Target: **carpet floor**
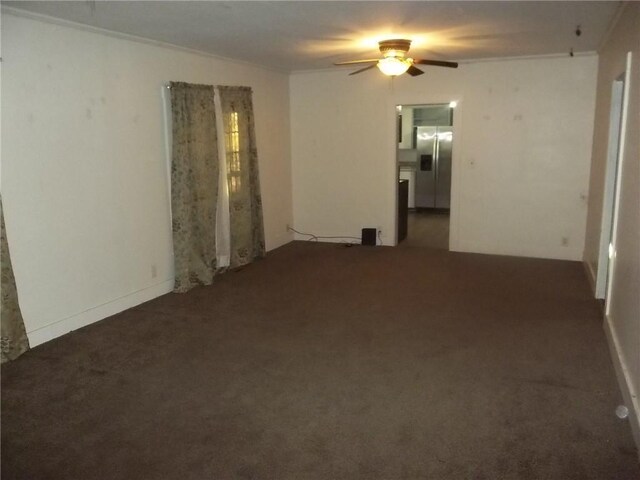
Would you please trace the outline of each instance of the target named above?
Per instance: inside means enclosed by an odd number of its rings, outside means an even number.
[[[628,423],[613,415],[621,400],[604,335],[599,306],[591,297],[582,265],[571,262],[453,253],[422,248],[358,247],[294,241],[244,269],[219,276],[212,286],[164,296],[39,346],[2,368],[2,479],[196,479],[346,479],[350,480],[437,479],[605,479],[628,480],[640,478],[638,459]]]

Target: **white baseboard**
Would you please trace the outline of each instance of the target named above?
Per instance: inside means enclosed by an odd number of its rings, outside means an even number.
[[[157,297],[163,295],[172,291],[174,284],[174,280],[170,279],[117,299],[55,322],[27,333],[31,348],[58,337],[133,307]]]
[[[637,394],[634,390],[626,363],[624,359],[620,354],[620,349],[617,334],[609,316],[605,316],[604,327],[609,345],[609,347],[619,385],[622,393],[623,399],[629,411],[629,420],[636,445],[638,449],[639,460],[640,462],[640,404]]]

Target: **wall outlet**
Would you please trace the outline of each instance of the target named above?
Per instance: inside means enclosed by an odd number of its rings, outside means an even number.
[[[151,267],[151,278],[156,278],[157,276],[157,266],[154,264],[152,264]]]
[[[286,232],[292,231],[291,230],[291,226],[288,224],[286,224]]]
[[[382,239],[383,237],[383,231],[381,226],[376,226],[376,245],[383,245],[384,243]]]
[[[569,245],[569,237],[562,237],[561,241],[561,245],[564,247],[568,247]]]

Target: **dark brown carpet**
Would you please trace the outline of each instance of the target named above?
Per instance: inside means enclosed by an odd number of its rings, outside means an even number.
[[[615,418],[614,409],[621,402],[609,356],[597,303],[591,297],[580,263],[450,253],[418,248],[360,247],[294,242],[241,271],[221,275],[215,284],[181,295],[170,294],[46,344],[2,368],[2,479],[195,479],[387,479],[639,479],[640,470],[628,423]]]

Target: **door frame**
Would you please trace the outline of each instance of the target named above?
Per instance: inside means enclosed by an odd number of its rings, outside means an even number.
[[[388,122],[389,127],[387,131],[393,135],[393,142],[394,174],[392,182],[394,220],[394,245],[398,245],[397,231],[398,227],[398,185],[399,169],[397,153],[397,105],[408,106],[441,105],[456,102],[455,111],[453,117],[453,127],[456,139],[456,145],[453,149],[451,163],[451,196],[449,226],[449,251],[459,251],[459,215],[460,177],[462,173],[461,165],[462,151],[463,123],[462,125],[464,102],[463,95],[457,94],[427,96],[413,92],[393,95],[389,102],[387,109],[389,113]]]
[[[628,53],[625,69],[612,83],[609,122],[609,130],[603,199],[601,230],[595,292],[596,298],[605,300],[605,312],[609,312],[609,301],[615,264],[615,250],[617,233],[621,178],[625,145],[630,79],[630,67],[631,57]]]

